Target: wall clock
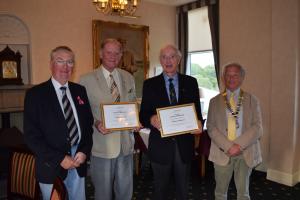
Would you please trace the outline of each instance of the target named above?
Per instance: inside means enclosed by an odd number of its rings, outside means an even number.
[[[0,52],[0,85],[23,85],[22,79],[21,76],[21,65],[20,67],[21,59],[22,55],[17,51],[15,54],[14,50],[13,52],[8,46]]]

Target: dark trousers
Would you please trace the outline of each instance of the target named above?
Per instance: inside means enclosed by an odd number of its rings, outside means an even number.
[[[172,174],[172,172],[174,176],[176,196],[176,200],[186,200],[187,198],[188,190],[188,186],[190,174],[190,163],[183,163],[179,153],[178,148],[176,141],[174,141],[174,154],[169,156],[172,156],[173,158],[172,162],[170,164],[164,165],[158,163],[152,162],[151,164],[154,176],[154,195],[153,200],[163,200],[167,199],[168,189],[169,184],[170,186],[170,178]]]

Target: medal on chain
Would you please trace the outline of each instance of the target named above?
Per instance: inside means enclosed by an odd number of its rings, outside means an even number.
[[[236,128],[239,128],[238,117],[242,103],[243,98],[243,94],[244,94],[243,90],[241,90],[238,98],[238,103],[236,108],[236,112],[235,110],[234,112],[228,100],[227,99],[227,95],[226,91],[222,93],[224,100],[225,104],[231,115],[235,118],[236,124]]]

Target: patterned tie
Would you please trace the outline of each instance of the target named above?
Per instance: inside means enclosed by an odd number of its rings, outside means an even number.
[[[169,89],[170,101],[171,105],[176,105],[177,103],[176,93],[175,90],[174,85],[172,81],[173,81],[173,78],[170,78],[168,79],[169,83]]]
[[[77,125],[75,120],[72,108],[68,98],[66,94],[66,87],[61,87],[62,95],[62,101],[65,117],[65,121],[66,119],[68,129],[70,142],[71,146],[72,146],[75,144],[77,144],[79,137]]]
[[[114,100],[114,102],[120,102],[120,94],[116,83],[112,75],[112,74],[109,75],[110,79],[110,84],[111,88],[110,86],[110,91]]]
[[[236,118],[230,113],[228,116],[228,139],[232,141],[236,139]],[[229,103],[231,108],[233,112],[236,112],[236,105],[234,99],[234,93],[231,93]]]
[[[110,79],[110,91],[112,95],[112,97],[114,100],[114,102],[120,102],[120,94],[116,83],[114,79],[112,74],[109,75]],[[124,146],[126,139],[126,134],[120,134],[120,138],[121,142],[120,140],[121,147],[120,154],[123,154],[125,150],[124,151],[125,147],[125,144]]]

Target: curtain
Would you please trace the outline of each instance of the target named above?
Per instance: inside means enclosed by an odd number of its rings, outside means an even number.
[[[178,34],[178,38],[177,38],[179,50],[182,52],[182,59],[179,68],[179,72],[185,74],[187,69],[186,70],[188,55],[188,11],[199,8],[204,6],[208,6],[208,15],[211,32],[212,44],[213,49],[215,66],[216,76],[219,84],[220,84],[219,75],[220,75],[219,56],[219,0],[199,0],[194,2],[190,3],[177,7]]]
[[[178,47],[182,54],[181,62],[180,63],[179,68],[179,72],[183,74],[186,74],[186,70],[188,55],[188,12],[181,12],[179,13],[178,14]]]
[[[211,4],[213,5],[208,6],[208,15],[211,32],[212,43],[214,59],[216,75],[219,87],[220,89],[220,70],[219,51],[219,6],[218,2],[215,4]]]

